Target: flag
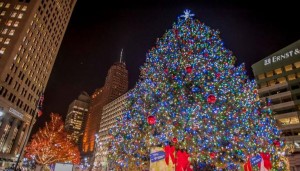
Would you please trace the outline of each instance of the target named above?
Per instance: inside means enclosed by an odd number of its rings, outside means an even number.
[[[43,91],[38,101],[37,107],[38,111],[38,117],[40,117],[41,116],[43,112],[42,113],[42,109],[44,98],[44,94]]]

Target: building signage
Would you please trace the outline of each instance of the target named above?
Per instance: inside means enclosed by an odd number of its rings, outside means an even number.
[[[254,165],[255,165],[261,162],[262,159],[260,155],[258,155],[251,158],[251,164]]]
[[[295,50],[291,50],[286,52],[279,55],[273,56],[268,58],[264,60],[264,65],[267,66],[265,65],[270,65],[270,64],[278,62],[288,58],[293,57],[299,54],[300,54],[300,50],[297,48],[293,49]]]
[[[22,119],[23,119],[23,117],[24,115],[16,110],[10,107],[9,112]]]
[[[157,161],[165,159],[165,152],[161,151],[156,152],[152,153],[150,155],[150,161],[153,162],[157,162]]]

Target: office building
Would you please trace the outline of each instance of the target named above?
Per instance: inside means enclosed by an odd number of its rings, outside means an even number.
[[[267,101],[265,100],[271,101],[270,109],[271,108],[277,121],[279,127],[282,131],[282,139],[286,140],[286,143],[294,144],[295,148],[295,151],[289,158],[292,170],[296,170],[300,171],[300,124],[299,120],[300,114],[300,40],[295,42],[256,63],[252,65],[253,72],[258,85],[258,89],[259,95],[263,101]]]
[[[121,116],[125,110],[127,97],[128,97],[128,92],[126,93],[115,100],[109,103],[103,107],[102,116],[100,124],[100,128],[97,136],[96,149],[94,155],[95,160],[94,158],[93,170],[96,171],[100,170],[103,171],[109,170],[109,163],[107,159],[107,155],[108,151],[107,146],[109,140],[108,131],[114,126],[116,122],[116,118]]]
[[[27,143],[26,137],[31,131],[30,122],[34,117],[37,112],[36,108],[38,100],[45,89],[60,46],[69,21],[76,2],[76,0],[57,0],[53,1],[47,0],[0,0],[0,110],[1,114],[0,119],[0,158],[3,159],[15,160],[22,150],[22,146]]]
[[[88,158],[89,162],[93,155],[95,143],[95,137],[96,133],[98,133],[100,126],[101,119],[103,106],[104,106],[122,95],[128,90],[128,72],[125,63],[120,60],[120,62],[117,62],[113,65],[110,68],[107,75],[104,86],[98,89],[93,93],[91,103],[88,114],[88,116],[84,133],[83,142],[83,150],[82,152],[83,158]]]
[[[84,126],[84,122],[86,119],[87,114],[88,112],[90,101],[90,97],[87,92],[83,92],[79,95],[78,99],[74,100],[69,106],[68,112],[67,113],[65,123],[65,128],[68,133],[68,138],[72,140],[77,144],[79,148],[82,148],[82,141]]]

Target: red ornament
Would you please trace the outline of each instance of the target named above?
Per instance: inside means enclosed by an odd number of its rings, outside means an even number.
[[[172,142],[175,143],[179,142],[178,141],[176,137],[174,137],[173,139],[172,137]]]
[[[164,69],[164,71],[167,75],[168,71],[168,68]]]
[[[40,117],[43,113],[40,109],[38,112],[38,117]]]
[[[208,96],[207,102],[210,103],[215,103],[216,101],[216,97],[215,96],[211,94],[211,95]]]
[[[276,140],[273,142],[274,146],[279,147],[280,147],[280,142],[277,140]]]
[[[256,90],[255,88],[253,92],[255,93],[253,94],[255,94],[259,93],[258,92],[257,88]]]
[[[213,151],[212,153],[211,151],[210,156],[212,159],[215,158],[215,154],[216,155]]]
[[[148,116],[147,120],[150,125],[151,125],[155,124],[156,120],[155,116],[151,116],[153,115],[149,116]]]
[[[192,71],[192,67],[191,66],[187,66],[186,68],[186,72],[189,73],[193,72]]]
[[[216,76],[217,79],[219,79],[221,74],[219,73],[217,73]]]

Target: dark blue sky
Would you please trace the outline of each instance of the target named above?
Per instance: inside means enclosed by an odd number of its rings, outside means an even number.
[[[38,120],[34,128],[34,132],[48,120],[50,112],[58,113],[65,117],[69,104],[79,95],[81,91],[87,91],[90,95],[97,88],[103,86],[108,69],[119,57],[121,49],[124,48],[124,56],[129,72],[129,80],[130,88],[132,88],[137,80],[139,75],[139,67],[144,63],[146,52],[154,46],[156,39],[161,37],[167,29],[171,28],[173,23],[177,21],[177,17],[182,14],[185,9],[190,9],[194,13],[196,18],[212,28],[219,30],[225,47],[232,50],[237,59],[237,64],[245,62],[248,73],[252,78],[251,65],[259,60],[292,43],[300,38],[300,30],[298,26],[300,22],[298,11],[300,7],[288,0],[282,1],[280,3],[272,1],[263,1],[265,4],[258,0],[246,1],[242,1],[202,0],[159,0],[155,1],[149,0],[145,0],[135,1],[131,0],[115,1],[98,2],[83,0],[78,0],[75,8],[61,46],[55,63],[45,92],[44,113]]]

